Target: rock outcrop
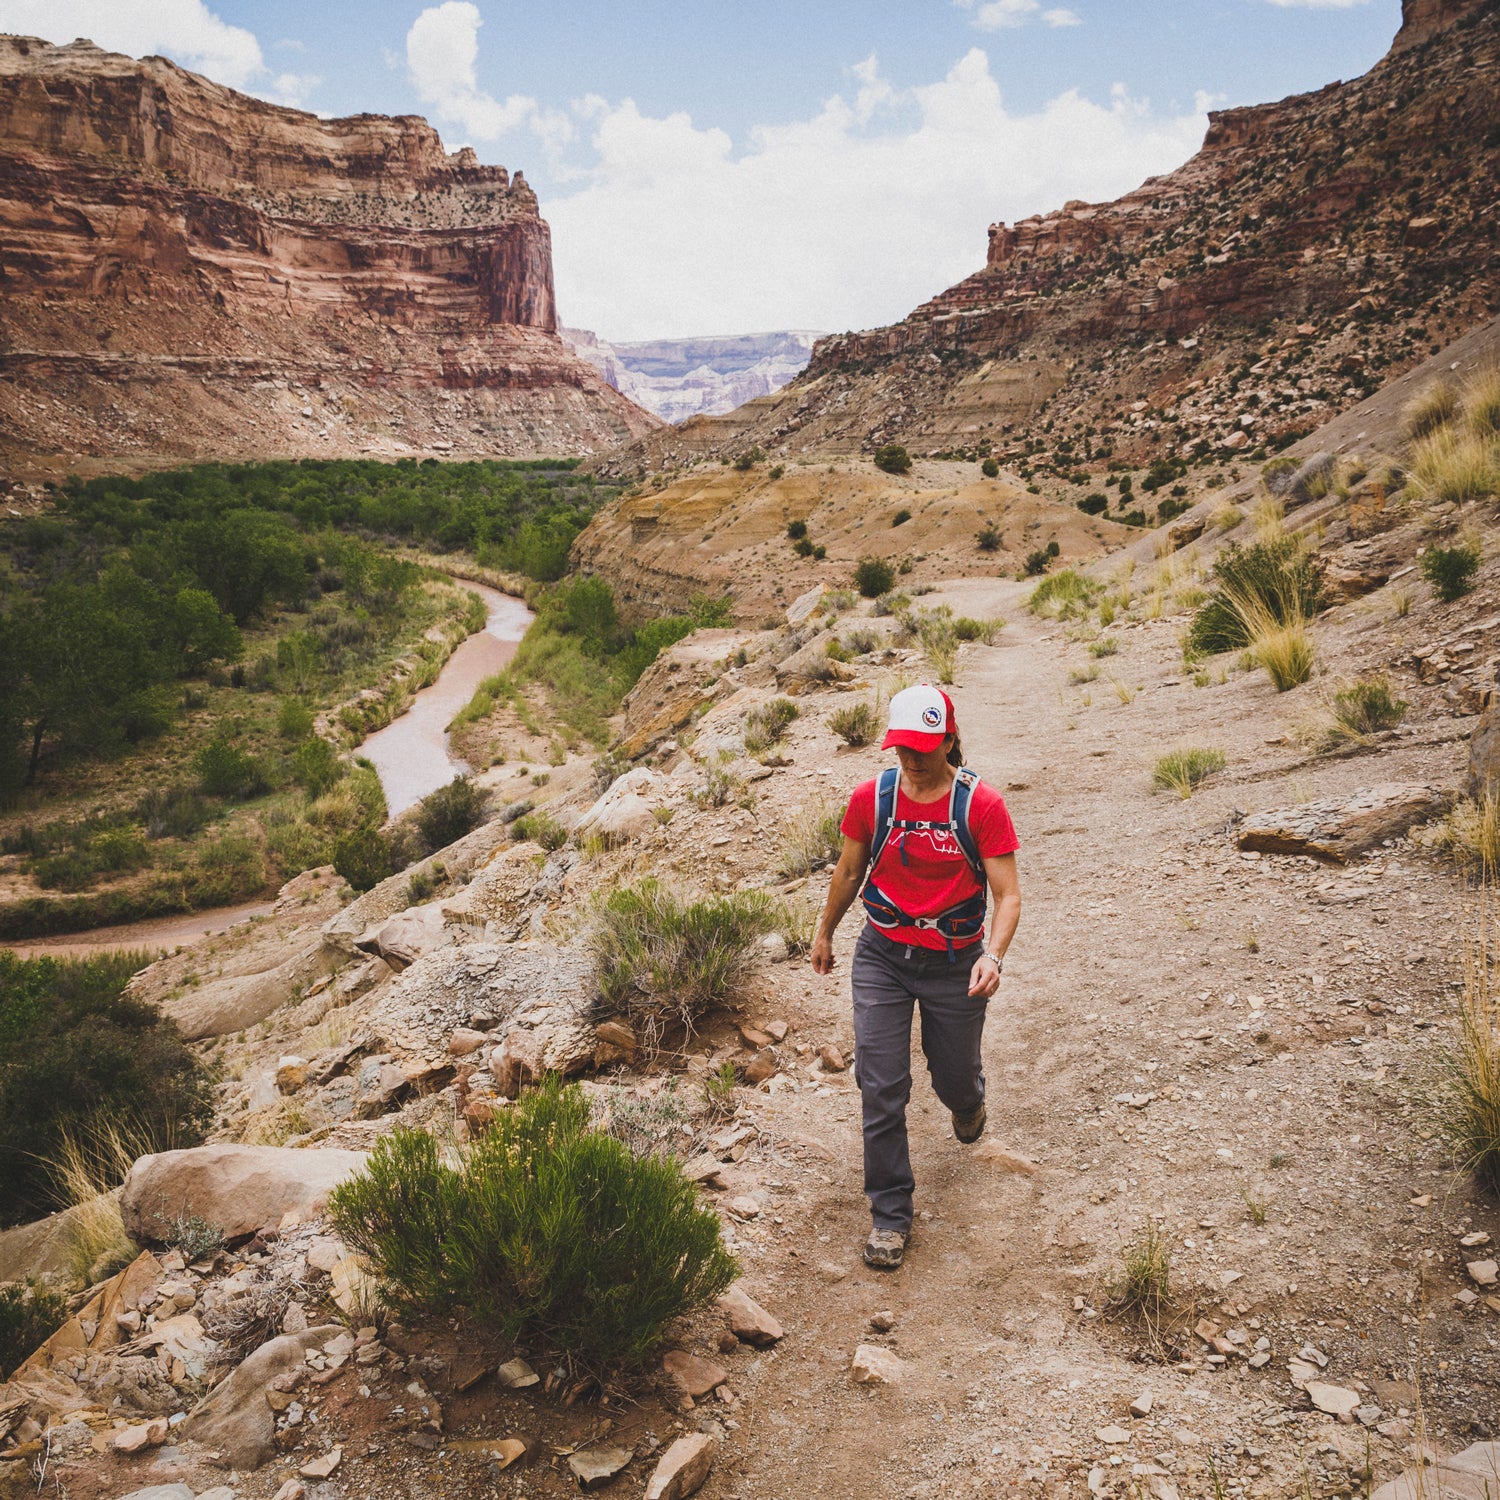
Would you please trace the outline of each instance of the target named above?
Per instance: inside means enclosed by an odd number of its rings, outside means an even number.
[[[985,267],[889,327],[819,340],[807,370],[787,387],[720,420],[702,419],[644,440],[630,459],[656,468],[760,446],[780,454],[865,450],[892,440],[924,453],[989,451],[1064,475],[1111,457],[1128,463],[1258,456],[1315,429],[1427,355],[1436,334],[1448,339],[1491,316],[1498,260],[1491,230],[1500,141],[1500,9],[1489,0],[1404,0],[1404,26],[1390,55],[1363,77],[1275,103],[1214,113],[1202,148],[1189,162],[1110,203],[1069,202],[1057,211],[990,228]]]
[[[89,457],[138,460],[413,452],[579,452],[603,448],[656,426],[558,339],[549,229],[522,174],[480,164],[470,149],[446,155],[436,132],[420,118],[365,115],[327,120],[246,97],[156,57],[136,61],[79,41],[66,46],[0,36],[0,292],[7,308],[0,349],[0,461],[42,473]]]

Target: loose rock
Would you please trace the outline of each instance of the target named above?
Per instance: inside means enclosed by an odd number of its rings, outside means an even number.
[[[756,1347],[769,1347],[784,1338],[783,1326],[774,1317],[748,1294],[740,1283],[734,1283],[720,1300],[719,1306],[726,1316],[730,1330],[738,1340]]]
[[[658,1463],[645,1490],[644,1500],[683,1500],[697,1491],[707,1478],[717,1453],[718,1441],[709,1433],[696,1433],[676,1440],[666,1451]]]
[[[852,1377],[856,1383],[893,1386],[901,1383],[905,1372],[904,1362],[891,1351],[880,1346],[861,1344],[856,1349],[851,1368]]]
[[[587,1490],[600,1487],[610,1482],[629,1465],[633,1457],[632,1449],[617,1447],[595,1447],[576,1451],[568,1457],[568,1466],[577,1479],[581,1488]]]

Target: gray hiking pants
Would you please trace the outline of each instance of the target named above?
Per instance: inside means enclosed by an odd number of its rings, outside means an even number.
[[[968,995],[970,973],[979,945],[962,951],[951,964],[946,953],[904,946],[866,925],[856,945],[851,969],[855,1041],[855,1076],[862,1095],[865,1193],[870,1202],[874,1228],[908,1232],[913,1217],[913,1181],[905,1113],[911,1090],[911,1033],[914,1002],[920,1006],[922,1046],[935,1093],[949,1111],[971,1113],[986,1097],[980,1046],[988,1001]]]

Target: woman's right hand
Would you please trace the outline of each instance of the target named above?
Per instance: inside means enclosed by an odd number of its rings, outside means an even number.
[[[820,935],[815,939],[810,952],[811,966],[818,975],[826,975],[832,972],[836,962],[833,951],[832,941],[830,937]]]

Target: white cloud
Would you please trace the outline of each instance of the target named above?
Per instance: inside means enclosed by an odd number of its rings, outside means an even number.
[[[1281,8],[1335,9],[1348,9],[1368,3],[1368,0],[1268,0],[1268,2]]]
[[[834,330],[887,323],[983,265],[988,223],[1055,208],[1070,198],[1106,200],[1187,159],[1202,141],[1202,113],[1163,118],[1119,85],[1106,105],[1067,90],[1031,114],[1008,111],[983,50],[974,47],[939,81],[909,90],[894,89],[871,58],[851,69],[852,99],[836,93],[809,119],[753,129],[743,150],[721,128],[696,126],[685,113],[653,118],[628,99],[613,105],[595,97],[575,102],[571,109],[593,150],[593,161],[573,167],[575,185],[548,195],[542,209],[551,223],[561,312],[568,323],[621,339],[804,327]]]
[[[571,117],[559,110],[543,110],[534,98],[513,94],[502,102],[478,86],[475,68],[478,55],[478,29],[484,22],[478,7],[469,0],[444,0],[441,4],[424,9],[413,23],[406,37],[406,61],[414,88],[440,121],[450,123],[474,140],[493,141],[523,126],[534,132],[550,155],[559,152],[573,136]]]
[[[265,72],[262,50],[253,32],[224,22],[200,0],[4,0],[0,5],[0,26],[12,32],[38,35],[60,44],[84,36],[106,49],[140,57],[157,52],[233,87],[244,88]]]
[[[1052,28],[1076,27],[1083,24],[1080,16],[1072,9],[1060,7],[1044,9],[1041,0],[953,0],[958,7],[973,12],[973,25],[981,31],[995,31],[1020,27],[1037,18]]]

